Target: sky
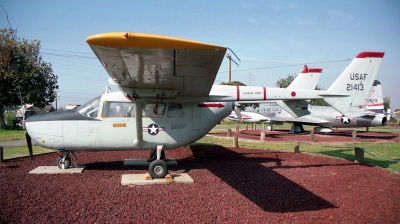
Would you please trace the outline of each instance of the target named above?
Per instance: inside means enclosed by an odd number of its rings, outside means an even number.
[[[81,1],[75,0],[59,1],[1,0],[0,5],[0,28],[16,28],[18,37],[30,40],[37,39],[41,41],[41,54],[44,61],[52,64],[53,71],[58,77],[59,88],[58,92],[57,107],[65,107],[69,104],[81,104],[105,92],[106,86],[111,87],[112,91],[118,91],[117,87],[108,85],[109,76],[85,41],[91,35],[108,32],[138,32],[178,37],[228,47],[233,50],[240,60],[233,58],[239,65],[232,64],[232,80],[240,81],[248,85],[275,87],[276,80],[300,73],[304,66],[324,69],[318,85],[326,90],[359,53],[365,51],[374,51],[385,52],[377,78],[382,84],[384,97],[390,97],[392,111],[400,107],[400,1],[395,0],[309,1],[262,0],[252,1],[217,1],[213,0],[191,1],[178,0],[174,1]],[[224,58],[216,78],[215,85],[228,80],[228,59]]]

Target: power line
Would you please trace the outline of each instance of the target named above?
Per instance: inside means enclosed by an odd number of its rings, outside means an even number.
[[[321,64],[326,63],[339,62],[353,60],[351,59],[345,59],[341,60],[326,61],[320,62],[315,62],[301,63],[288,65],[276,66],[272,66],[257,68],[249,69],[233,70],[236,71],[248,71],[255,70],[268,69],[273,68],[290,67],[297,66],[307,64]],[[221,72],[217,72],[220,73],[225,73],[229,71],[223,71]]]

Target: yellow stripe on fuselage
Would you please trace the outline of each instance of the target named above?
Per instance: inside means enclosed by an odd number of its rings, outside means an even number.
[[[120,32],[114,32],[112,33],[105,33],[101,34],[93,35],[87,38],[86,41],[88,44],[106,47],[131,48],[155,48],[178,49],[186,49],[223,50],[227,48],[225,47],[219,46],[185,39],[166,36],[157,35],[140,33],[127,33],[128,37],[125,36],[126,33]]]

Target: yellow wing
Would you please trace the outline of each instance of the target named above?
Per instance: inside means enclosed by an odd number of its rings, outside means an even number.
[[[178,96],[191,97],[207,97],[214,82],[215,78],[223,59],[227,48],[223,47],[179,38],[148,34],[138,33],[121,33],[107,33],[90,36],[86,40],[111,77],[120,87],[131,88],[135,94],[134,97],[143,97],[140,93],[158,92],[164,90],[173,98]]]

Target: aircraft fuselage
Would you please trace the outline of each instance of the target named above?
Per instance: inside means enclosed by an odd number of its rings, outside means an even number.
[[[232,102],[205,103],[201,102],[197,103],[147,102],[142,102],[142,126],[139,131],[143,133],[143,140],[137,142],[137,131],[134,104],[120,92],[104,94],[103,95],[74,110],[59,111],[31,117],[26,122],[26,129],[33,140],[43,147],[60,150],[75,151],[83,150],[87,151],[153,149],[158,145],[163,145],[165,149],[171,149],[192,143],[201,138],[232,111]]]

